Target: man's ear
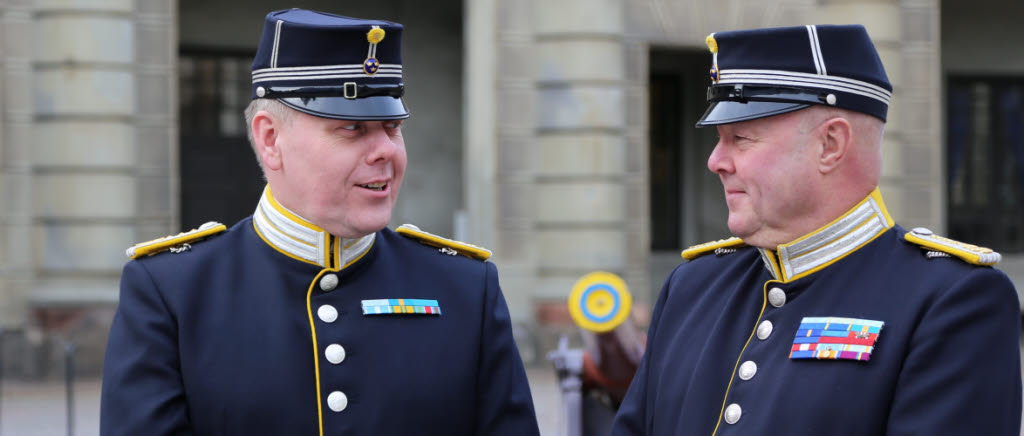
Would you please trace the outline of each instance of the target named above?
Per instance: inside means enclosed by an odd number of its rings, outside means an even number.
[[[281,122],[267,111],[258,111],[254,116],[252,120],[251,129],[253,136],[253,140],[256,153],[262,163],[263,169],[276,171],[280,169],[282,165],[281,151],[278,141],[281,130]]]
[[[822,143],[818,160],[819,171],[824,174],[832,171],[836,168],[846,155],[852,144],[853,136],[852,128],[850,123],[847,119],[840,117],[836,117],[828,120],[823,123],[820,131]]]

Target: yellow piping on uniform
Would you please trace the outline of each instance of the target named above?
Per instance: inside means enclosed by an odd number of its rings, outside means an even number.
[[[870,243],[890,229],[888,228],[882,228],[879,232],[863,243],[853,248],[843,255],[826,263],[807,271],[792,277],[789,277],[784,283],[791,282],[814,273],[823,269],[846,257],[848,255],[856,251]]]
[[[782,275],[783,271],[781,269],[781,262],[779,262],[775,253],[773,250],[765,249],[765,257],[767,258],[772,269],[775,277],[785,277]]]
[[[295,223],[312,230],[319,232],[323,232],[323,229],[296,215],[277,202],[274,197],[268,185],[265,189],[266,194],[270,204],[277,211],[291,219]]]
[[[875,199],[875,201],[887,223],[887,227],[892,228],[895,224],[895,222],[889,213],[881,195],[880,189],[876,187],[869,196]]]
[[[275,229],[280,234],[300,244],[312,247],[314,246],[305,241],[300,240],[291,235],[284,231],[279,227],[271,220],[267,216],[263,209],[264,208],[257,208],[257,212],[261,214],[264,218],[267,224],[271,227]]]
[[[319,435],[323,436],[323,426],[322,395],[320,387],[321,386],[319,370],[319,357],[320,355],[318,347],[317,338],[311,303],[311,296],[315,286],[325,273],[340,271],[331,267],[320,271],[311,283],[308,289],[306,299],[307,313],[310,325],[314,356],[314,362],[318,417]]]
[[[344,265],[341,269],[347,268],[361,259],[369,253],[375,243],[376,239],[370,242],[370,246],[358,256],[350,261]],[[339,253],[339,259],[341,258]]]
[[[261,232],[256,224],[255,220],[252,220],[253,226],[256,231],[258,236],[268,245],[275,248],[276,251],[296,260],[313,265],[320,266],[318,263],[296,256],[282,249],[278,249],[276,245],[267,240]]]
[[[776,276],[783,278],[783,283],[788,283],[817,272],[835,263],[868,244],[894,226],[895,224],[886,207],[882,198],[879,188],[876,187],[871,194],[848,211],[828,224],[810,233],[782,246],[791,246],[799,242],[814,236],[824,229],[831,227],[846,217],[854,212],[868,201],[874,198],[874,204],[878,206],[882,216],[887,225],[866,241],[849,250],[842,255],[812,269],[789,278],[783,265],[779,261],[779,265],[782,269],[782,273]],[[833,237],[833,241],[837,240],[861,228],[869,223],[872,219],[868,219],[858,225],[849,232],[841,236]],[[792,258],[795,259],[810,254],[810,252]]]
[[[751,333],[738,356],[733,369],[731,377],[724,396],[719,416],[714,430],[711,436],[715,436],[722,420],[732,383],[736,376],[736,373],[745,350],[756,333],[758,326],[759,326],[765,310],[767,301],[768,285],[773,282],[777,282],[777,280],[768,280],[763,287],[763,294],[762,307],[757,320]]]

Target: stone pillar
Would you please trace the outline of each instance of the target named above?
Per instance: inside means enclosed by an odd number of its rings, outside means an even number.
[[[69,0],[36,0],[33,12],[32,28],[34,87],[34,137],[31,142],[33,177],[33,222],[35,245],[34,268],[37,274],[31,294],[33,303],[43,305],[115,300],[120,267],[125,261],[123,249],[132,243],[137,201],[135,134],[136,94],[134,6],[130,0],[109,0],[86,3]]]
[[[146,240],[185,230],[180,227],[180,175],[178,155],[179,141],[179,116],[177,64],[178,60],[178,2],[174,0],[134,0],[135,80],[134,90],[136,103],[135,130],[132,138],[135,158],[134,166],[135,190],[133,217],[135,227],[134,240]]]
[[[0,28],[3,44],[0,48],[0,93],[2,104],[0,124],[0,205],[0,267],[0,327],[8,330],[22,327],[26,321],[27,309],[26,296],[35,276],[34,261],[38,254],[33,242],[33,212],[32,139],[34,104],[32,92],[32,42],[28,35],[32,35],[31,3],[27,1],[8,1],[0,3]]]
[[[499,263],[503,270],[503,281],[509,289],[507,297],[515,318],[520,321],[533,321],[534,315],[533,292],[536,286],[537,247],[535,243],[533,226],[534,208],[533,199],[535,194],[532,182],[532,159],[535,142],[534,133],[536,113],[536,96],[533,91],[535,59],[533,55],[534,3],[512,0],[498,0],[497,73],[497,98],[491,103],[495,106],[497,142],[496,153],[496,216],[497,238],[494,242],[502,254]]]
[[[647,188],[643,168],[646,164],[645,127],[635,125],[645,119],[643,111],[628,114],[627,108],[646,104],[643,89],[626,81],[627,57],[624,0],[568,0],[557,2],[538,2],[534,3],[536,76],[537,103],[534,160],[535,175],[530,179],[534,192],[533,240],[537,249],[535,299],[563,305],[574,281],[588,271],[603,270],[621,274],[633,289],[647,289]]]

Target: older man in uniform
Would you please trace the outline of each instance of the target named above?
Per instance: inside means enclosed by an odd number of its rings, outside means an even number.
[[[707,162],[711,171],[720,176],[729,210],[728,225],[735,238],[694,246],[681,254],[689,261],[675,269],[665,283],[654,310],[644,358],[614,424],[614,435],[989,435],[1018,436],[1021,419],[1020,316],[1015,288],[1004,274],[993,268],[1000,256],[990,250],[942,238],[923,228],[907,231],[892,221],[877,187],[881,168],[881,139],[892,90],[877,53],[862,25],[819,26],[717,32],[706,39],[714,59],[708,109],[697,126],[717,126],[720,139]]]
[[[122,278],[120,304],[110,334],[104,369],[101,415],[101,435],[537,435],[538,429],[525,373],[512,336],[508,311],[488,251],[404,226],[393,232],[387,227],[407,163],[400,124],[410,115],[402,99],[401,24],[294,9],[269,13],[253,66],[253,102],[246,112],[252,143],[269,183],[253,215],[228,229],[213,222],[197,230],[132,246]]]

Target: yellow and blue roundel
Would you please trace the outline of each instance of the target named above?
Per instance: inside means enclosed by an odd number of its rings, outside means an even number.
[[[586,274],[575,283],[570,294],[568,302],[570,314],[578,326],[597,333],[609,332],[617,327],[628,318],[631,310],[632,298],[625,283],[619,276],[606,272],[599,271]]]
[[[371,75],[376,74],[379,69],[380,65],[377,59],[372,57],[368,58],[364,61],[363,67],[366,74]]]

